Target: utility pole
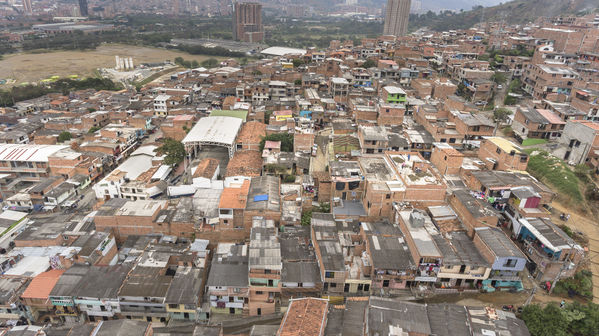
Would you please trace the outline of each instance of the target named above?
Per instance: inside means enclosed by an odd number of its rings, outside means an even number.
[[[529,297],[527,299],[524,305],[524,306],[528,306],[531,302],[536,292],[537,288],[536,284],[534,284],[534,286]]]
[[[570,257],[572,253],[573,244],[570,243],[569,246],[570,250],[567,256],[564,260],[563,264],[560,269],[560,270],[556,276],[553,280],[551,287],[548,294],[552,294],[556,284],[559,280],[563,272],[566,268],[570,261]]]

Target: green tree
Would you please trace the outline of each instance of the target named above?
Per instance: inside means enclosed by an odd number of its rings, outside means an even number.
[[[60,133],[58,137],[58,142],[60,143],[71,140],[72,136],[72,134],[71,133],[67,131],[64,131]]]
[[[175,64],[179,65],[183,65],[182,64],[184,61],[185,60],[181,57],[176,57],[174,60]]]
[[[303,212],[301,218],[301,225],[303,226],[307,226],[311,225],[312,211],[313,210],[307,210]]]
[[[330,203],[326,202],[322,202],[324,203],[319,203],[319,205],[316,209],[317,212],[324,213],[329,213],[331,212],[331,208]]]
[[[302,84],[302,79],[296,79],[294,82],[295,85],[297,86],[301,86]]]
[[[522,318],[525,322],[532,336],[565,336],[569,335],[567,327],[568,325],[567,321],[561,310],[556,304],[552,303],[543,308],[538,305],[529,305],[523,308]]]
[[[203,67],[210,68],[216,67],[218,64],[219,63],[217,59],[213,58],[209,58],[209,59],[203,61],[201,64]]]
[[[375,61],[371,59],[367,59],[362,65],[362,67],[366,69],[376,66],[376,65]]]
[[[88,133],[92,134],[90,133],[94,133],[102,128],[95,126],[94,126],[90,128],[88,132]]]
[[[294,139],[293,134],[285,133],[273,133],[275,134],[268,135],[261,140],[260,145],[260,151],[264,150],[265,141],[281,141],[281,152],[293,152],[294,143]]]
[[[293,59],[293,65],[294,67],[298,67],[305,64],[305,61],[304,60],[300,58]]]
[[[506,108],[496,108],[493,113],[493,117],[496,122],[505,122],[512,113],[512,111]]]
[[[184,145],[179,141],[170,138],[166,138],[161,146],[155,150],[159,155],[165,155],[164,163],[173,167],[181,163],[185,158],[186,154]]]
[[[493,81],[497,84],[501,84],[505,83],[507,79],[504,73],[500,72],[496,72],[491,76],[491,80]]]
[[[199,66],[199,62],[196,60],[192,60],[191,65],[192,68],[198,68]]]

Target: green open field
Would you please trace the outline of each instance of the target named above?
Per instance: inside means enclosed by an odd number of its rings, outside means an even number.
[[[82,51],[55,51],[4,55],[4,59],[0,61],[0,79],[13,79],[16,85],[26,82],[36,82],[54,76],[65,77],[76,75],[84,77],[92,75],[97,68],[107,68],[115,66],[115,55],[126,57],[132,57],[135,65],[147,62],[161,62],[167,60],[173,61],[176,57],[182,57],[186,60],[202,62],[211,56],[193,55],[179,51],[148,47],[113,44],[100,45],[96,50]]]

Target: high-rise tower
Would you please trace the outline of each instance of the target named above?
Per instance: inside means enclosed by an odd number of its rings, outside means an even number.
[[[403,36],[407,34],[410,9],[411,5],[411,0],[388,0],[386,9],[384,27],[384,35]]]
[[[23,4],[24,12],[28,14],[31,14],[32,12],[32,5],[31,0],[22,0]]]
[[[80,15],[86,17],[87,17],[89,13],[88,12],[88,5],[87,0],[79,0],[79,5]]]
[[[236,2],[234,6],[233,19],[233,38],[238,41],[255,42],[259,42],[264,39],[264,35],[261,12],[262,10],[262,5],[258,3],[246,2]]]

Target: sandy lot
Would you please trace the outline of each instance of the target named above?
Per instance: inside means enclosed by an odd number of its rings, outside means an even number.
[[[587,255],[588,253],[589,267],[593,274],[593,293],[594,295],[593,302],[599,304],[599,224],[596,219],[586,217],[572,211],[563,205],[556,202],[554,202],[550,205],[557,210],[557,213],[567,213],[572,216],[566,225],[570,227],[574,231],[581,231],[589,241]],[[562,224],[556,215],[553,219],[554,223]]]
[[[209,58],[209,56],[193,55],[181,52],[155,48],[124,45],[112,45],[103,45],[92,51],[61,51],[42,53],[26,53],[7,55],[0,62],[0,79],[15,79],[17,84],[25,82],[34,82],[57,75],[63,78],[70,75],[89,76],[96,68],[115,67],[115,55],[126,57],[132,57],[135,65],[145,62],[159,62],[173,59],[179,56],[187,60],[196,60],[200,62]]]

